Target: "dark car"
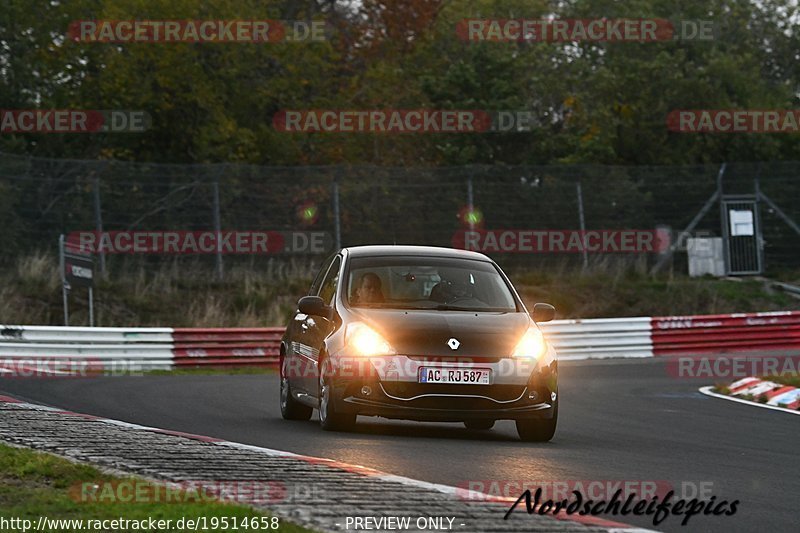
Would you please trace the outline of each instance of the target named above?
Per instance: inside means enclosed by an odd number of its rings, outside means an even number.
[[[558,412],[557,361],[555,350],[545,341],[536,323],[553,319],[554,307],[537,303],[531,316],[505,274],[491,259],[480,253],[443,248],[416,246],[363,246],[343,249],[325,262],[306,296],[299,300],[298,309],[287,327],[280,347],[281,371],[280,405],[284,419],[309,420],[315,408],[319,410],[320,425],[327,430],[345,430],[355,424],[357,415],[424,421],[463,422],[470,429],[490,429],[498,419],[514,419],[522,441],[549,441],[555,433]]]

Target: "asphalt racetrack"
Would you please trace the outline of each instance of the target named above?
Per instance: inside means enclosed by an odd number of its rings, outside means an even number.
[[[669,517],[655,528],[650,517],[602,517],[662,531],[796,531],[797,496],[800,492],[800,417],[705,396],[696,390],[711,383],[695,379],[678,379],[670,375],[663,359],[561,362],[559,382],[561,398],[559,426],[554,441],[544,444],[520,443],[513,422],[499,421],[491,431],[469,431],[460,424],[431,424],[361,417],[353,433],[324,433],[315,422],[288,422],[280,419],[277,375],[202,375],[90,378],[0,379],[0,392],[40,404],[146,425],[198,434],[372,467],[390,473],[447,485],[464,486],[469,482],[499,480],[497,487],[515,487],[514,483],[569,481],[651,481],[667,483],[690,499],[698,489],[721,500],[740,500],[735,516],[694,516],[687,527],[681,527],[679,517]]]

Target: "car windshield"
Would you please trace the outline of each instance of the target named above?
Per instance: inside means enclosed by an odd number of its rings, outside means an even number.
[[[353,258],[348,269],[346,295],[350,306],[402,309],[429,309],[463,311],[515,312],[517,308],[515,299],[509,287],[495,266],[489,262],[465,259],[426,257],[387,256],[383,257]]]

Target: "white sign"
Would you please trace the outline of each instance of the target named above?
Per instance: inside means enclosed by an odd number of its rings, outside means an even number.
[[[754,236],[753,211],[747,210],[729,210],[729,217],[731,232],[731,236]]]

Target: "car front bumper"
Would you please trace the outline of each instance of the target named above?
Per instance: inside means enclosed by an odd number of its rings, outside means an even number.
[[[552,419],[557,401],[557,363],[554,351],[550,348],[540,361],[522,361],[509,358],[467,358],[451,359],[415,357],[402,355],[360,359],[352,366],[353,359],[341,358],[333,377],[334,402],[336,411],[368,416],[425,421],[455,422],[474,419]],[[419,383],[418,376],[422,367],[454,368],[488,368],[492,370],[492,384],[441,384]]]
[[[336,407],[337,411],[352,413],[365,416],[375,416],[387,418],[423,421],[454,422],[477,419],[488,419],[495,420],[508,419],[512,420],[525,419],[552,419],[554,410],[554,403],[533,403],[526,405],[485,409],[446,407],[441,408],[401,405],[381,399],[376,400],[353,396],[348,396],[339,400]]]

